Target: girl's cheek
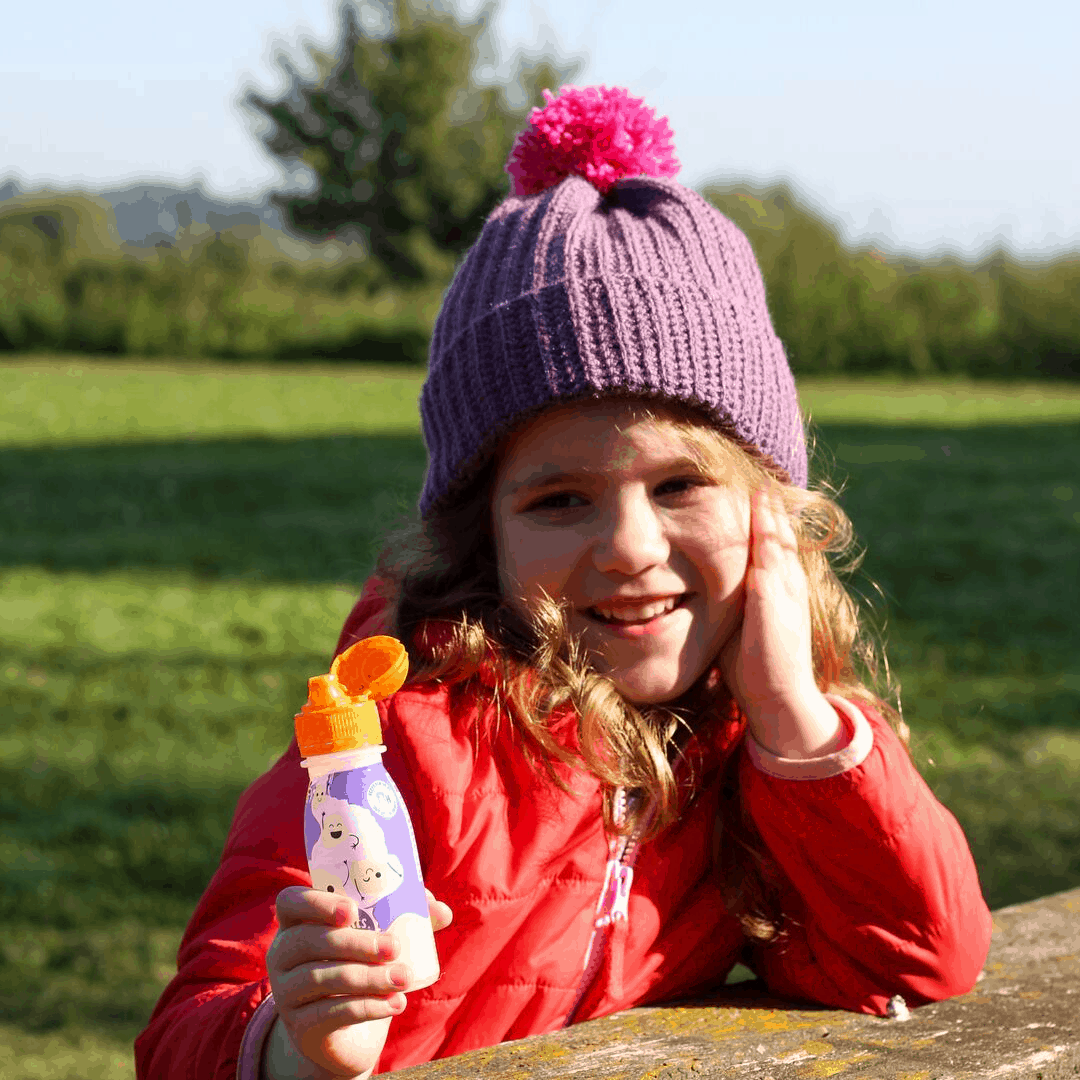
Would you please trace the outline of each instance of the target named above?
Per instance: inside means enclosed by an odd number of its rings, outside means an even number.
[[[561,592],[561,575],[553,571],[548,559],[540,558],[521,567],[520,579],[523,593],[529,598],[535,598],[545,593],[556,599]]]
[[[543,592],[551,592],[554,578],[550,571],[549,561],[539,552],[534,554],[526,550],[524,545],[515,545],[511,536],[507,549],[507,556],[500,568],[500,579],[501,591],[505,597],[521,601],[536,598]]]

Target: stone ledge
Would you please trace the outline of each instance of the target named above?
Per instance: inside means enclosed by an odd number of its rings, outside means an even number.
[[[403,1080],[703,1080],[707,1077],[747,1080],[982,1080],[1080,1080],[1080,888],[994,912],[994,939],[984,973],[971,994],[912,1010],[909,1021],[888,1020],[833,1010],[794,1008],[766,995],[758,982],[741,983],[706,1001],[630,1010],[549,1035],[537,1036],[395,1072]]]

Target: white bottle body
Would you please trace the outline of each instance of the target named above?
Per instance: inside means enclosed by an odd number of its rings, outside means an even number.
[[[356,927],[391,932],[400,943],[400,960],[410,965],[413,974],[407,992],[430,985],[438,979],[440,970],[412,825],[398,789],[382,763],[383,746],[368,746],[305,758],[302,762],[310,778],[305,808],[304,835],[313,887],[350,897],[358,906]]]

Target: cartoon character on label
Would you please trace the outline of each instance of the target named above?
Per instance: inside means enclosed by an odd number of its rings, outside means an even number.
[[[360,830],[355,818],[356,809],[343,800],[330,798],[324,788],[317,812],[315,800],[320,795],[316,792],[312,800],[312,812],[320,826],[320,833],[314,844],[309,861],[313,887],[331,893],[344,893],[350,877],[349,867],[360,842]]]
[[[358,924],[362,929],[382,930],[373,912],[375,904],[398,888],[404,880],[404,872],[399,856],[388,852],[384,832],[370,811],[365,808],[355,808],[359,822],[359,843],[355,850],[355,857],[350,860],[348,866],[348,878],[359,900]]]
[[[323,805],[329,794],[329,777],[320,777],[309,782],[307,803],[315,819],[321,826]]]

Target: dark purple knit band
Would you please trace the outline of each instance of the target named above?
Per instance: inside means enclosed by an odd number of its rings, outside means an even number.
[[[436,324],[420,409],[430,462],[419,508],[425,515],[479,464],[485,451],[520,418],[558,400],[623,394],[673,400],[700,407],[761,451],[799,485],[806,484],[806,449],[793,378],[768,316],[760,271],[744,234],[697,194],[667,179],[624,180],[605,198],[581,178],[571,177],[539,196],[509,198],[492,214],[449,288]]]

